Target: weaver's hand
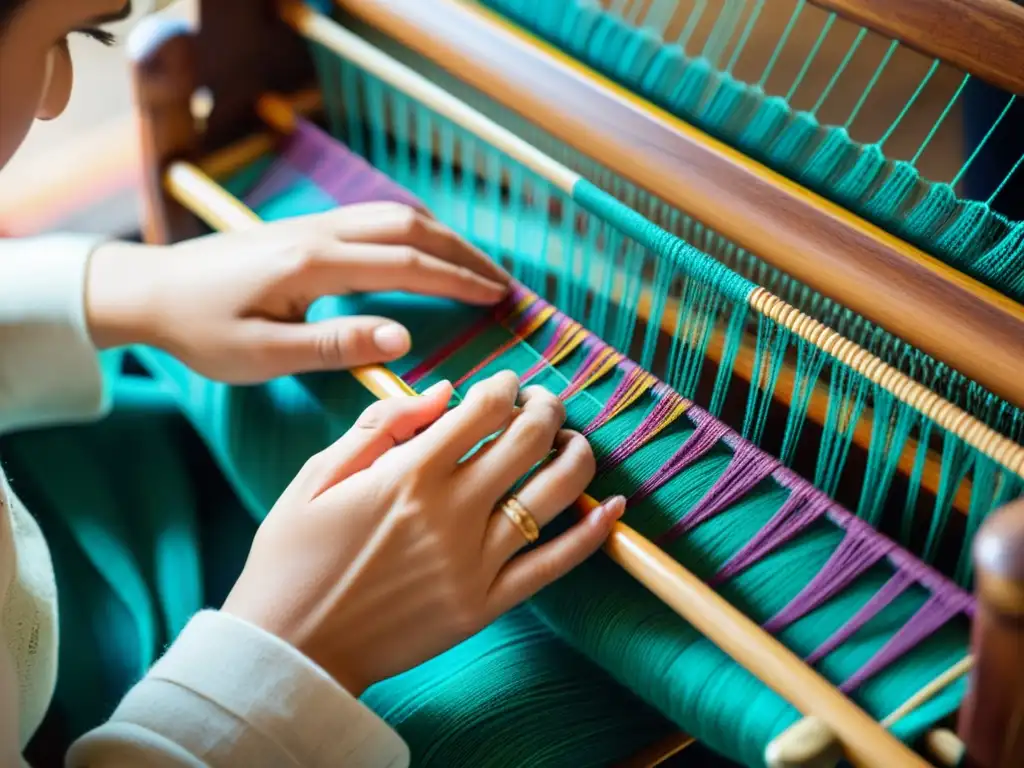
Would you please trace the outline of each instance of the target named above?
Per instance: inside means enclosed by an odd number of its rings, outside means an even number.
[[[317,662],[356,696],[371,684],[415,666],[457,644],[583,561],[601,545],[626,505],[621,496],[609,500],[559,536],[524,554],[525,534],[499,507],[512,486],[555,448],[554,457],[531,476],[515,497],[541,529],[581,495],[595,473],[595,462],[589,444],[581,435],[562,429],[566,412],[557,398],[542,390],[527,389],[519,396],[517,378],[502,373],[473,387],[462,404],[446,413],[451,385],[440,384],[421,397],[383,401],[370,407],[343,438],[307,463],[258,530],[246,566],[223,608],[289,641]],[[499,430],[501,434],[465,462],[459,461],[478,443]]]
[[[87,319],[94,342],[102,348],[142,342],[165,349],[204,375],[233,383],[251,383],[290,373],[343,368],[398,359],[409,351],[410,338],[406,329],[381,317],[350,317],[312,324],[302,322],[311,303],[324,295],[397,290],[451,298],[473,304],[494,304],[504,296],[508,277],[485,256],[432,219],[407,207],[389,203],[370,203],[262,226],[246,232],[216,235],[162,248],[115,243],[100,247],[92,257],[86,294]]]

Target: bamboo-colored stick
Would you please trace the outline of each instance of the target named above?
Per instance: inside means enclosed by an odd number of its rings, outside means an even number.
[[[716,593],[710,587],[659,548],[626,525],[617,522],[604,548],[612,559],[716,645],[799,710],[816,715],[838,735],[852,764],[864,768],[907,768],[928,765],[786,647]],[[248,229],[260,221],[255,214],[195,166],[183,161],[170,166],[165,181],[169,193],[212,227],[224,230]],[[368,366],[352,372],[377,398],[416,395],[413,391],[392,372],[380,366]],[[597,506],[596,500],[584,495],[577,504],[585,512]]]

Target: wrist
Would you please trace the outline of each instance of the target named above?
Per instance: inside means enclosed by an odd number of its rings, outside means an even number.
[[[156,330],[155,315],[159,256],[163,248],[123,242],[111,242],[98,246],[90,258],[85,285],[85,317],[90,336],[97,349],[104,349],[142,343],[153,343]]]
[[[315,632],[308,616],[299,614],[293,611],[294,606],[273,608],[267,605],[262,597],[255,603],[250,602],[245,595],[240,595],[236,584],[220,609],[224,613],[253,626],[283,641],[325,672],[339,685],[355,698],[359,698],[373,682],[358,672],[358,666],[340,662],[342,657],[349,658],[352,654],[344,653],[340,647],[339,638],[333,637],[328,640],[325,647],[312,636]]]

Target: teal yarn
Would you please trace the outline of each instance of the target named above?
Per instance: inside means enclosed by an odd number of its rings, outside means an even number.
[[[944,226],[955,217],[958,205],[958,200],[953,190],[945,185],[934,185],[928,189],[922,198],[909,212],[900,225],[899,234],[914,244],[933,240]]]
[[[850,208],[869,193],[886,173],[887,169],[887,161],[881,147],[873,144],[862,148],[856,160],[842,178],[836,182],[833,188],[833,194],[836,200]]]
[[[974,200],[961,204],[959,214],[938,234],[937,241],[950,252],[958,255],[953,264],[961,267],[966,264],[980,251],[986,241],[986,236],[993,223],[991,211],[986,204]]]
[[[631,34],[627,37],[619,63],[621,70],[620,76],[624,84],[634,89],[646,79],[647,72],[658,52],[662,47],[660,37],[651,30],[642,29],[636,34]]]
[[[689,61],[684,68],[683,72],[669,98],[669,103],[673,109],[684,112],[696,109],[700,104],[710,84],[715,67],[707,60],[702,58]]]
[[[775,140],[784,127],[791,116],[791,112],[788,103],[780,96],[769,96],[761,100],[749,123],[741,131],[737,139],[738,146],[748,152],[753,156],[763,160],[767,158],[768,148]]]
[[[611,223],[620,231],[646,248],[663,256],[669,263],[719,292],[732,302],[743,303],[757,286],[706,254],[657,226],[584,178],[574,185],[573,198],[582,208]]]
[[[660,46],[649,66],[640,85],[642,92],[651,93],[653,99],[659,103],[667,103],[676,84],[682,76],[687,64],[687,60],[682,50],[676,47]]]
[[[820,127],[813,113],[801,112],[795,115],[768,150],[767,157],[774,163],[783,168],[802,168],[807,157],[814,151],[814,143],[818,136]]]
[[[921,182],[915,167],[903,161],[898,161],[892,164],[888,175],[868,200],[865,206],[866,211],[876,220],[883,223],[890,229],[897,229],[909,201]]]
[[[836,176],[844,171],[857,153],[854,145],[845,127],[839,126],[828,126],[813,153],[799,172],[799,180],[811,188],[817,190],[826,185]]]
[[[416,765],[463,766],[603,766],[626,759],[676,730],[641,700],[618,686],[604,673],[555,635],[529,608],[519,608],[451,651],[393,679],[371,688],[363,699],[416,747]]]
[[[737,83],[729,73],[715,73],[714,78],[713,94],[709,100],[705,111],[706,119],[710,125],[723,125],[726,133],[746,124],[754,110],[758,108],[758,102],[745,88],[737,87]]]
[[[716,21],[704,48],[687,39],[677,42],[663,39],[670,14],[641,13],[627,4],[605,11],[596,10],[591,0],[548,0],[542,30],[532,2],[512,0],[481,0],[488,5],[650,101],[786,175],[897,235],[909,230],[915,245],[1014,299],[1024,300],[1016,267],[1024,251],[1007,252],[1006,232],[1017,222],[1008,222],[990,210],[990,201],[960,201],[952,218],[965,217],[962,226],[950,221],[951,236],[940,236],[933,225],[920,221],[932,196],[954,195],[955,179],[948,183],[924,179],[914,164],[931,139],[934,129],[910,163],[900,164],[877,148],[859,144],[834,125],[814,125],[788,102],[824,41],[833,17],[829,17],[788,95],[766,95],[763,89],[779,51],[775,51],[758,83],[737,81],[731,70],[758,19],[751,16],[726,64],[724,52],[746,5],[730,6]],[[895,42],[884,56],[845,125],[853,123],[895,51]],[[965,254],[959,232],[974,230],[978,217],[971,202],[983,208],[990,223]],[[818,101],[823,103],[851,60],[866,31],[862,28]],[[935,72],[939,62],[935,62],[907,103],[909,110]],[[703,4],[694,5],[686,28],[692,30],[702,20]],[[913,203],[919,189],[923,200],[915,205],[916,221],[908,225],[906,203]],[[600,35],[588,24],[575,25],[575,19],[599,19]],[[799,5],[779,44],[787,40],[799,13]],[[893,180],[881,196],[873,194],[886,177]],[[936,121],[936,130],[950,111],[952,100]],[[647,19],[656,17],[664,23],[648,26]],[[560,26],[551,19],[559,12],[564,22]],[[945,201],[935,218],[946,216]],[[838,156],[834,162],[827,159],[826,151]],[[985,258],[990,249],[998,249],[992,258]],[[689,54],[683,47],[693,43]]]

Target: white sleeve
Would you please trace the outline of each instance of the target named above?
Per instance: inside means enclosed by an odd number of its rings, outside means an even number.
[[[141,765],[164,768],[203,766],[230,768],[407,768],[410,759],[408,749],[401,737],[367,707],[343,689],[318,666],[282,640],[226,613],[207,611],[197,615],[151,672],[129,692],[109,721],[78,741],[70,750],[67,768],[128,768]]]
[[[87,331],[84,302],[86,274],[89,259],[101,238],[58,235],[20,240],[0,240],[0,433],[27,427],[85,420],[103,415],[108,406],[108,396],[96,351]]]

